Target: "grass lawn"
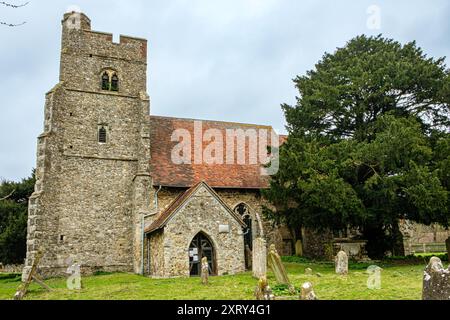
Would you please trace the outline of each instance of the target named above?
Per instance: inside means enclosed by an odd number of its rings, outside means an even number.
[[[51,293],[45,291],[35,284],[31,285],[26,299],[37,300],[152,300],[253,300],[253,291],[258,281],[252,278],[251,272],[234,276],[212,277],[208,286],[200,285],[200,278],[158,279],[152,279],[130,274],[110,274],[87,277],[83,278],[84,289],[79,292],[72,292],[67,289],[65,279],[52,279],[45,282],[54,289]],[[407,265],[394,265],[386,263],[378,264],[383,268],[382,275],[382,290],[369,290],[366,285],[368,276],[365,272],[367,264],[351,264],[348,277],[337,276],[334,272],[334,265],[330,263],[304,263],[285,263],[290,278],[294,286],[298,288],[305,282],[309,281],[313,283],[316,293],[321,300],[421,300],[422,277],[425,264]],[[5,275],[0,275],[0,300],[11,299],[20,284],[20,276],[5,279]],[[286,295],[279,286],[276,286],[273,274],[269,273],[269,284],[273,287],[275,295]],[[304,270],[312,267],[314,275],[305,275]],[[282,299],[298,299],[298,295],[293,297]]]

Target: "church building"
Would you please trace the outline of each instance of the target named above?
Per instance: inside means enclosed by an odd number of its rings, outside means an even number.
[[[252,268],[252,244],[255,237],[264,235],[268,245],[275,244],[281,255],[294,255],[294,241],[288,228],[274,226],[262,216],[263,201],[260,190],[268,187],[269,177],[264,175],[262,163],[252,158],[254,151],[277,146],[286,138],[275,136],[270,126],[152,116],[150,112],[150,99],[147,93],[147,40],[120,35],[120,43],[114,43],[112,34],[91,30],[91,20],[83,13],[65,13],[62,23],[62,39],[59,83],[46,94],[44,130],[38,139],[35,193],[30,197],[26,264],[23,276],[27,275],[38,252],[44,253],[39,268],[45,277],[63,275],[72,260],[82,265],[82,273],[89,274],[97,271],[130,272],[156,277],[186,277],[200,275],[200,259],[207,256],[211,275],[235,274]],[[211,159],[201,159],[212,142],[218,142],[219,137],[223,137],[224,150],[215,148]],[[244,134],[244,139],[239,142],[239,134]],[[252,140],[251,133],[256,133],[256,140]]]
[[[325,232],[318,234],[309,230],[292,231],[285,227],[276,225],[263,217],[264,200],[260,191],[269,187],[269,150],[275,150],[286,141],[286,136],[277,136],[271,126],[155,116],[150,113],[150,98],[147,93],[148,45],[145,39],[123,36],[116,43],[111,33],[92,31],[90,19],[84,13],[70,12],[63,16],[59,82],[46,94],[43,133],[38,137],[35,191],[29,201],[27,251],[23,279],[27,277],[38,253],[44,254],[39,266],[43,277],[63,276],[72,262],[80,264],[85,275],[99,271],[114,272],[131,272],[153,277],[186,277],[199,275],[201,258],[207,257],[211,275],[235,274],[252,269],[253,242],[257,238],[263,238],[268,246],[275,245],[280,255],[303,254],[307,257],[332,259],[338,251],[345,250],[352,259],[365,260],[365,243],[354,230],[339,233]],[[445,250],[445,241],[450,235],[450,231],[432,226],[426,227],[402,220],[401,227],[404,238],[405,253]]]

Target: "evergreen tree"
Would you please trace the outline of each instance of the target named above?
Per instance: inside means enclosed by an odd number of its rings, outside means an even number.
[[[35,178],[34,172],[31,177],[24,179],[20,182],[15,182],[3,181],[0,185],[0,261],[4,264],[22,264],[26,256],[27,219],[28,215],[28,200],[34,190]]]
[[[313,70],[294,80],[300,94],[295,106],[283,105],[288,125],[289,139],[280,151],[280,170],[272,179],[270,189],[262,193],[277,209],[276,213],[265,207],[266,215],[278,222],[284,222],[294,229],[306,227],[316,230],[330,229],[337,231],[352,227],[359,229],[368,241],[367,249],[371,258],[381,258],[388,249],[397,254],[402,254],[399,219],[407,219],[428,225],[436,223],[449,227],[449,194],[448,190],[450,155],[449,128],[450,78],[443,59],[428,58],[414,42],[404,45],[380,36],[374,37],[358,36],[333,54],[326,54]]]

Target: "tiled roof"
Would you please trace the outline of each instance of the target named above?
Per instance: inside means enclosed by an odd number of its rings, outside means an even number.
[[[204,182],[200,182],[185,192],[179,195],[160,215],[152,224],[145,229],[145,233],[148,234],[152,233],[165,227],[172,217],[177,213],[178,209],[182,207],[197,190],[202,186],[204,186],[221,204],[241,225],[245,227],[245,224],[241,218],[236,213],[232,211],[214,190]]]
[[[190,119],[171,118],[167,117],[151,116],[151,163],[154,186],[176,187],[189,188],[204,180],[210,186],[214,188],[255,189],[262,189],[268,187],[268,177],[261,175],[261,164],[249,164],[248,149],[248,142],[246,145],[246,164],[214,164],[210,165],[206,164],[195,164],[194,159],[194,151],[192,151],[192,163],[178,165],[173,163],[172,158],[172,150],[179,142],[171,142],[172,135],[175,130],[183,129],[190,133],[191,137],[191,146],[194,146],[194,120]],[[226,130],[231,129],[241,129],[245,130],[250,129],[265,129],[270,133],[273,129],[269,126],[236,123],[215,121],[205,121],[201,120],[203,133],[210,129],[220,130],[225,140],[226,136]],[[203,142],[203,150],[208,146],[209,142]],[[283,143],[287,137],[280,136],[280,141]],[[226,155],[225,149],[223,154]],[[268,140],[270,143],[270,136]]]

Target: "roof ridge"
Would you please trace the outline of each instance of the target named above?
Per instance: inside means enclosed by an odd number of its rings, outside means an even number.
[[[225,203],[214,189],[208,185],[205,181],[201,181],[194,186],[189,189],[185,192],[180,194],[161,214],[149,227],[145,228],[145,233],[148,234],[152,233],[165,227],[168,222],[171,218],[177,211],[190,197],[193,194],[203,185],[218,202],[242,225],[246,225],[245,224],[242,219]]]
[[[206,119],[186,118],[175,117],[165,116],[150,115],[150,119],[156,118],[163,119],[181,120],[184,121],[193,121],[212,122],[226,124],[243,125],[250,126],[265,127],[274,130],[272,125],[267,125],[251,123],[238,122],[232,121],[216,120]]]

